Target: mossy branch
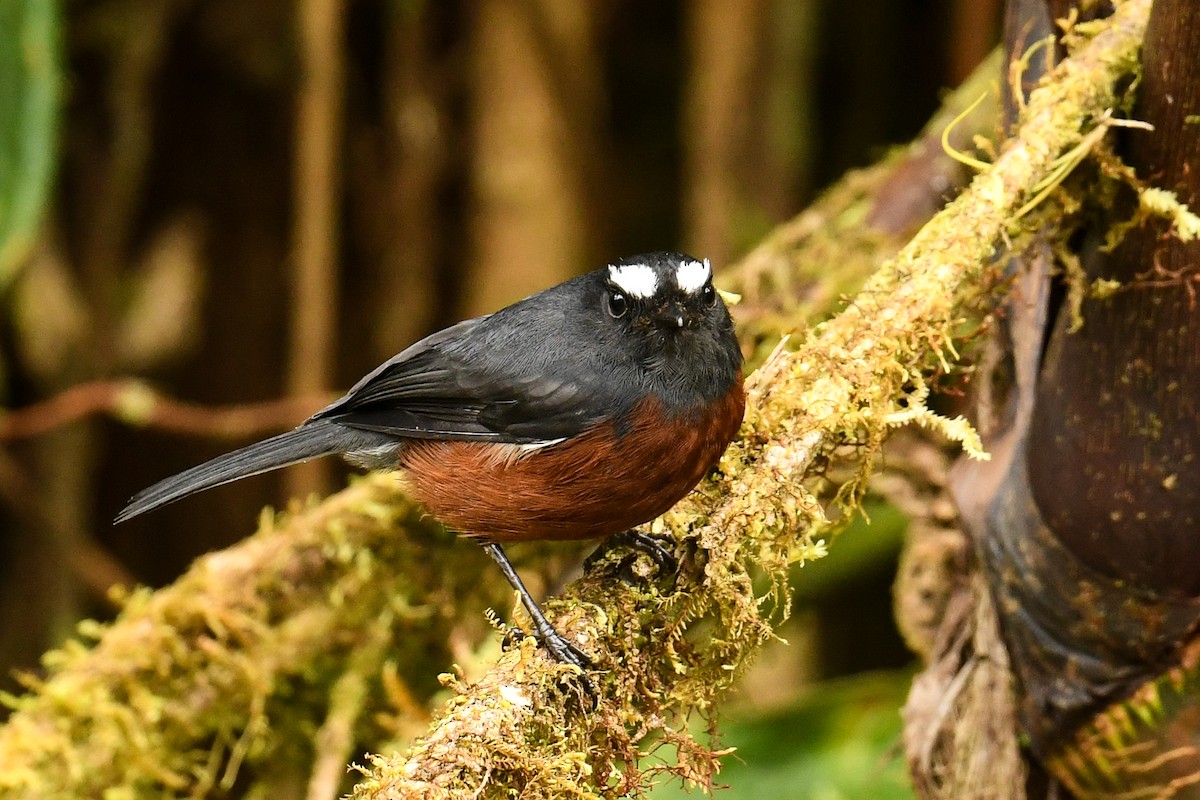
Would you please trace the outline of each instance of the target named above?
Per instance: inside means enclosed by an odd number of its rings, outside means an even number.
[[[863,476],[909,388],[933,366],[953,359],[952,330],[1017,211],[1115,101],[1117,82],[1134,73],[1150,0],[1125,0],[1108,23],[1061,64],[1030,98],[1019,130],[991,166],[878,272],[840,315],[818,326],[795,351],[778,350],[747,380],[751,402],[741,436],[722,460],[720,473],[654,525],[681,538],[682,567],[672,586],[629,586],[602,572],[588,574],[547,605],[557,626],[596,658],[601,699],[595,707],[574,693],[567,669],[549,662],[529,638],[509,650],[474,684],[445,677],[453,695],[422,738],[403,756],[375,756],[354,791],[354,798],[609,796],[636,792],[658,771],[708,784],[717,768],[719,753],[691,738],[684,727],[689,712],[707,713],[772,633],[772,616],[785,607],[787,565],[821,552],[822,507],[801,483],[813,466],[835,453]],[[315,507],[265,522],[247,542],[206,558],[168,590],[133,595],[121,617],[89,648],[75,644],[47,658],[48,677],[36,682],[0,733],[0,797],[202,796],[216,783],[232,784],[241,762],[270,763],[284,740],[312,742],[311,719],[328,710],[322,737],[340,752],[347,746],[346,720],[363,702],[361,684],[339,678],[352,669],[350,654],[368,648],[354,663],[405,660],[415,675],[445,661],[445,629],[458,624],[447,600],[496,601],[468,591],[488,564],[467,542],[452,563],[432,553],[431,536],[392,478],[375,474]]]
[[[338,715],[355,702],[353,679],[338,680],[369,655],[384,650],[410,673],[436,671],[447,657],[443,642],[459,615],[448,597],[474,598],[473,618],[505,595],[480,596],[474,588],[491,562],[467,542],[451,564],[445,564],[446,539],[421,521],[421,512],[406,499],[394,476],[370,475],[317,506],[277,517],[265,513],[258,532],[238,545],[201,558],[181,580],[159,592],[139,591],[125,599],[121,617],[110,626],[84,625],[82,633],[96,644],[73,643],[45,657],[46,678],[26,677],[32,693],[8,701],[16,710],[0,731],[0,797],[28,798],[133,797],[202,797],[219,784],[231,785],[243,762],[270,762],[276,750],[308,743],[291,761],[313,763],[311,720],[329,709],[321,741],[338,739]],[[462,634],[479,640],[488,630],[478,622]],[[314,687],[331,687],[330,696],[305,696]],[[366,674],[378,675],[378,662]]]
[[[583,796],[617,795],[640,785],[632,764],[652,733],[678,746],[680,758],[672,773],[705,782],[713,766],[677,728],[688,710],[706,711],[770,636],[769,607],[756,592],[747,567],[757,565],[780,588],[789,562],[817,550],[812,534],[824,521],[823,509],[801,483],[818,459],[845,445],[862,445],[848,455],[863,475],[909,385],[954,350],[951,336],[963,303],[978,291],[975,283],[1011,230],[1016,214],[1059,167],[1058,156],[1071,150],[1116,104],[1118,82],[1135,74],[1150,0],[1127,0],[1030,95],[1017,134],[1005,144],[995,162],[869,281],[843,313],[821,325],[794,352],[780,350],[749,378],[749,410],[740,440],[729,449],[716,476],[659,522],[695,549],[671,594],[647,595],[590,576],[572,585],[557,604],[557,624],[596,654],[599,666],[610,671],[601,683],[603,699],[595,711],[558,702],[550,667],[531,646],[510,651],[482,681],[466,688],[407,755],[374,758],[372,770],[355,789],[354,798],[501,796],[513,790],[525,797],[554,797],[567,785]]]

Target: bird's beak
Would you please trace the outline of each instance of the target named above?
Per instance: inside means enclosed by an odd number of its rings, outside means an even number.
[[[659,324],[669,329],[680,329],[684,328],[688,320],[683,308],[679,303],[671,302],[658,309],[655,315],[655,321]]]

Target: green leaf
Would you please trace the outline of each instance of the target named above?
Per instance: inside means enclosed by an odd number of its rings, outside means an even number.
[[[57,0],[0,0],[0,288],[6,285],[32,244],[47,198],[54,170],[57,147],[56,130],[60,97],[59,33],[60,11]]]

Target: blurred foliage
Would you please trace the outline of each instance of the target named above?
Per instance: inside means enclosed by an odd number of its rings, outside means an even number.
[[[713,794],[722,800],[792,800],[803,797],[812,800],[906,800],[913,797],[900,752],[901,717],[898,710],[903,703],[912,676],[907,672],[865,674],[819,684],[809,688],[801,699],[790,706],[751,717],[747,712],[722,724],[721,746],[736,748],[734,756],[726,758],[718,779],[723,788]],[[653,800],[699,797],[701,792],[672,785],[659,787],[650,794]]]
[[[827,557],[797,565],[793,572],[794,598],[797,604],[812,603],[844,595],[846,587],[881,574],[893,574],[907,525],[907,520],[901,511],[894,506],[876,499],[868,499],[860,512],[837,535]]]
[[[0,0],[0,170],[0,289],[6,284],[32,244],[49,191],[57,147],[56,127],[60,85],[58,59],[59,33],[59,8],[55,0]]]

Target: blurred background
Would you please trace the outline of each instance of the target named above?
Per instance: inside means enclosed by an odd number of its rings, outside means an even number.
[[[133,491],[220,452],[297,423],[382,360],[439,326],[496,308],[622,254],[677,247],[727,265],[844,172],[911,138],[938,106],[940,92],[964,79],[997,39],[999,10],[996,0],[696,0],[689,2],[518,0],[206,0],[0,0],[0,410],[0,535],[0,671],[31,667],[83,617],[111,617],[110,586],[170,583],[196,556],[246,536],[263,506],[338,488],[346,473],[333,463],[250,479],[115,528],[109,522]],[[861,780],[896,739],[907,655],[890,621],[890,583],[904,522],[882,510],[872,531],[847,533],[825,562],[805,568],[788,647],[769,654],[739,702],[749,720],[812,696],[817,682],[870,670],[899,670],[899,678],[844,688],[853,708],[881,708],[862,736],[879,744],[846,769]],[[145,379],[156,394],[129,389],[130,377]]]

